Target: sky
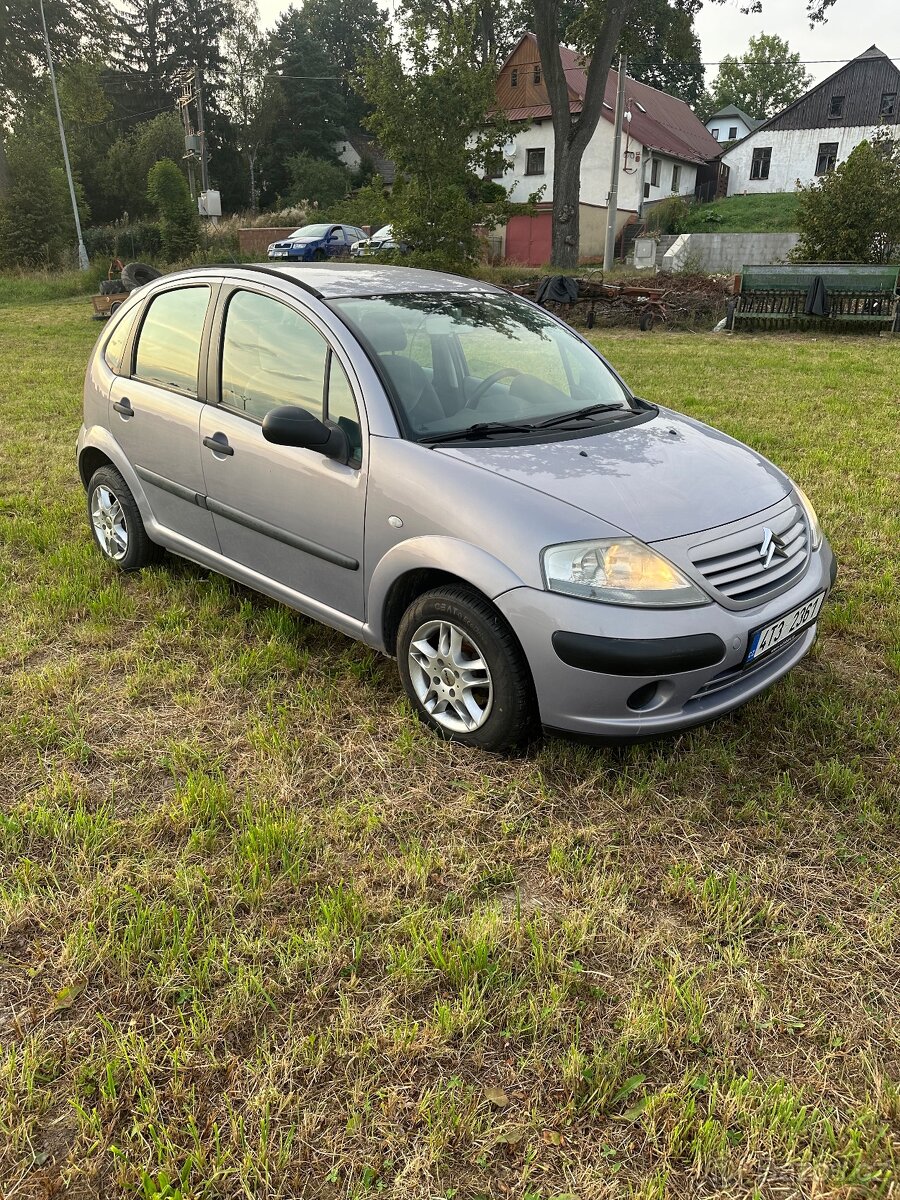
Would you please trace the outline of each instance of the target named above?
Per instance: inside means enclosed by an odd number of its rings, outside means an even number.
[[[811,30],[806,15],[806,0],[763,0],[763,13],[759,15],[743,15],[740,11],[741,0],[727,0],[724,5],[707,3],[695,23],[701,42],[704,62],[717,63],[724,54],[740,55],[746,49],[749,38],[763,32],[777,34],[788,41],[793,51],[799,51],[804,60],[841,60],[835,63],[815,63],[807,68],[817,82],[837,69],[840,63],[858,55],[874,43],[892,58],[900,59],[900,17],[896,0],[837,0],[827,23]],[[261,20],[264,27],[271,28],[290,0],[258,0]],[[707,82],[711,82],[716,73],[716,66],[707,66]],[[382,5],[392,8],[391,0],[381,0]]]

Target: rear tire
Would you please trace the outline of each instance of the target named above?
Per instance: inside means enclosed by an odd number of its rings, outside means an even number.
[[[462,585],[450,585],[429,591],[415,600],[402,616],[397,637],[397,659],[402,683],[419,720],[443,738],[495,752],[515,749],[527,742],[537,729],[537,706],[528,663],[514,634],[497,609],[481,594]]]
[[[103,466],[96,470],[88,483],[87,500],[89,520],[95,543],[106,560],[125,573],[136,571],[158,558],[159,550],[147,534],[136,502],[122,475],[112,466]]]

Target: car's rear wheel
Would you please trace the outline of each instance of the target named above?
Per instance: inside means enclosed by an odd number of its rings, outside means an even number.
[[[397,641],[398,666],[404,687],[419,719],[444,738],[495,751],[514,749],[528,740],[536,727],[536,704],[528,664],[512,631],[497,610],[482,595],[467,587],[450,585],[427,592],[410,605],[400,622]]]
[[[159,550],[147,534],[136,502],[122,475],[112,466],[104,466],[95,471],[88,484],[87,500],[90,523],[94,540],[104,557],[123,572],[134,572],[156,559]]]
[[[313,261],[320,262],[326,261],[327,257],[326,253],[323,249],[318,249],[313,253],[312,258]]]

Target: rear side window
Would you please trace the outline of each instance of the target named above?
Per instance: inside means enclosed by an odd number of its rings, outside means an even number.
[[[202,333],[211,290],[205,286],[174,289],[164,292],[152,300],[139,334],[134,375],[147,382],[195,396],[197,392],[199,359]]]
[[[285,405],[297,405],[323,420],[327,343],[320,333],[299,314],[278,301],[252,292],[237,291],[228,304],[222,348],[221,381],[221,404],[261,421],[270,409]]]
[[[107,365],[115,374],[130,375],[130,364],[122,365],[122,358],[135,321],[138,305],[121,319],[116,322],[104,346],[103,354]]]

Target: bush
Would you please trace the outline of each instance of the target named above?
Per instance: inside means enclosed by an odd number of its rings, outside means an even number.
[[[84,234],[85,244],[90,257],[120,258],[124,261],[152,261],[160,259],[162,251],[162,232],[160,223],[148,220],[129,223],[116,223],[87,229]]]
[[[8,143],[8,160],[12,183],[0,201],[0,265],[29,267],[53,265],[61,261],[67,249],[76,247],[76,236],[67,183],[63,168],[51,161],[43,151],[24,137],[13,136]]]
[[[336,221],[357,226],[370,225],[374,231],[391,220],[391,197],[384,187],[381,177],[375,174],[371,181],[337,204],[330,206],[318,215],[325,220]]]
[[[655,204],[650,211],[647,221],[648,228],[663,234],[673,234],[677,235],[687,231],[687,226],[691,211],[691,205],[681,197],[673,195]]]
[[[148,176],[148,197],[160,213],[162,252],[168,261],[175,261],[189,256],[197,249],[199,238],[199,217],[190,194],[187,182],[176,164],[171,159],[161,159],[153,165]]]
[[[287,160],[286,165],[290,179],[290,197],[297,202],[305,201],[321,206],[333,204],[345,197],[349,191],[351,180],[349,172],[343,167],[324,160],[315,158],[305,151],[292,156]]]

